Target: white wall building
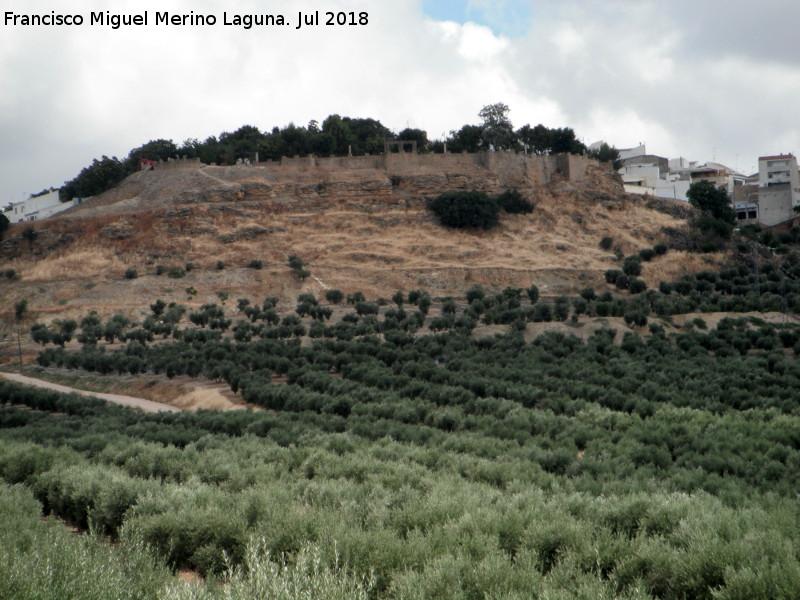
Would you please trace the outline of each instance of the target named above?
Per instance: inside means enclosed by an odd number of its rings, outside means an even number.
[[[29,198],[21,202],[8,205],[4,210],[3,214],[9,219],[10,223],[14,224],[24,221],[32,221],[45,219],[63,211],[77,204],[81,203],[81,199],[75,199],[62,203],[59,198],[59,190],[55,190],[43,195]]]
[[[780,155],[764,156],[759,158],[758,203],[758,220],[762,225],[769,226],[778,224],[797,216],[793,208],[800,205],[800,177],[796,157],[790,153]]]
[[[690,181],[688,175],[684,177],[677,173],[673,173],[667,166],[671,163],[665,158],[654,155],[636,154],[623,160],[623,167],[617,172],[622,176],[625,191],[633,194],[648,195],[656,197],[687,201],[686,193],[689,189]],[[644,150],[644,144],[633,150]]]

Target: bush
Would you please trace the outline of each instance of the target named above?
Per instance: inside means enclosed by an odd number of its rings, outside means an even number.
[[[622,270],[624,274],[630,277],[635,277],[641,275],[641,259],[637,256],[633,255],[628,257],[624,260]]]
[[[478,284],[473,284],[466,292],[466,298],[468,303],[471,303],[475,300],[481,300],[485,297],[485,293],[482,287]],[[538,295],[538,289],[537,292]]]
[[[130,268],[125,271],[124,276],[127,279],[136,279],[138,276],[138,272],[136,269]]]
[[[217,261],[216,265],[216,269],[219,270],[224,270],[225,268],[225,264],[224,262],[220,260],[221,261]]]
[[[253,259],[248,262],[247,267],[253,269],[259,270],[263,268],[263,261],[262,261],[258,259]]]
[[[155,273],[158,277],[159,276],[163,275],[165,273],[166,269],[163,265],[156,265],[155,269]]]
[[[180,267],[171,267],[167,272],[167,277],[176,279],[178,278],[182,278],[186,275],[186,271]]]
[[[657,243],[653,248],[654,253],[659,256],[663,255],[667,253],[668,249],[667,245],[664,243]]]
[[[325,292],[325,299],[329,302],[334,304],[338,304],[344,299],[344,295],[342,291],[337,289],[330,289]]]
[[[644,327],[647,323],[647,315],[643,311],[637,310],[631,310],[633,311],[626,312],[624,316],[624,320],[627,325],[631,326]]]
[[[643,292],[647,289],[647,285],[642,279],[634,278],[629,282],[628,287],[630,294],[638,294]]]
[[[651,260],[655,257],[656,253],[654,249],[647,248],[643,249],[639,252],[639,256],[643,261],[647,262]]]
[[[614,238],[609,236],[604,236],[601,240],[599,244],[600,248],[604,250],[610,250],[612,247],[614,242]]]
[[[186,272],[189,272],[195,269],[196,267],[193,262],[188,262],[185,264],[185,268]]]
[[[487,230],[497,225],[499,221],[498,217],[499,207],[497,201],[483,192],[470,191],[462,192],[449,192],[442,194],[428,203],[428,207],[439,219],[442,225],[457,228],[481,228]]]
[[[497,196],[497,202],[501,209],[511,214],[525,214],[533,212],[534,206],[531,202],[523,197],[517,189],[510,189]]]

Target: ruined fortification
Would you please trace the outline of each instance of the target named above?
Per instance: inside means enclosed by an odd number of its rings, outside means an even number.
[[[414,205],[440,193],[453,190],[478,190],[493,194],[514,188],[533,198],[538,189],[556,180],[580,181],[584,178],[587,168],[598,163],[584,156],[564,154],[544,156],[497,152],[430,154],[398,152],[354,157],[300,157],[231,166],[210,166],[193,159],[174,160],[157,164],[153,170],[133,174],[118,186],[86,204],[86,209],[122,211],[173,204],[230,202],[291,203],[299,207],[323,206],[331,202],[381,203]]]

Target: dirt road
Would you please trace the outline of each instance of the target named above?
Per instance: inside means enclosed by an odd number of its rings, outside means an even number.
[[[9,373],[0,373],[0,377],[14,382],[65,393],[75,393],[79,395],[101,399],[113,403],[132,408],[138,408],[146,412],[152,413],[159,412],[181,412],[181,409],[173,406],[139,398],[121,395],[95,392],[81,390],[21,375]]]

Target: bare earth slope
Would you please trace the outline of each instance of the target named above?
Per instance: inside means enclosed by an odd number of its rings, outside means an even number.
[[[138,319],[156,298],[193,305],[230,298],[278,295],[291,302],[301,291],[319,293],[329,288],[364,292],[369,298],[388,297],[396,290],[426,289],[434,296],[460,296],[474,282],[495,288],[537,284],[545,296],[567,293],[589,286],[604,289],[603,271],[621,266],[613,251],[599,249],[600,238],[611,235],[619,252],[628,255],[666,239],[663,230],[685,227],[686,220],[647,207],[647,201],[625,194],[620,183],[607,168],[586,159],[566,173],[554,161],[535,163],[523,158],[475,159],[463,154],[441,164],[409,157],[387,169],[370,157],[356,168],[337,168],[336,164],[306,165],[301,158],[289,167],[207,167],[197,164],[135,174],[114,189],[56,218],[35,224],[36,240],[22,239],[23,226],[14,226],[0,248],[3,269],[15,268],[22,279],[0,281],[0,302],[7,306],[24,297],[44,322],[57,317],[79,317],[94,309],[103,314],[122,312]],[[502,216],[500,226],[490,231],[457,231],[443,228],[425,207],[425,199],[448,189],[482,189],[494,193],[516,186],[536,204],[533,214]],[[707,258],[672,251],[646,264],[642,277],[652,286],[683,273],[709,267]],[[183,266],[191,261],[197,267],[178,280],[155,274],[156,266]],[[299,281],[286,263],[291,253],[305,260],[312,277]],[[124,279],[125,269],[137,269],[138,279]],[[247,268],[249,261],[262,260],[263,270]]]

